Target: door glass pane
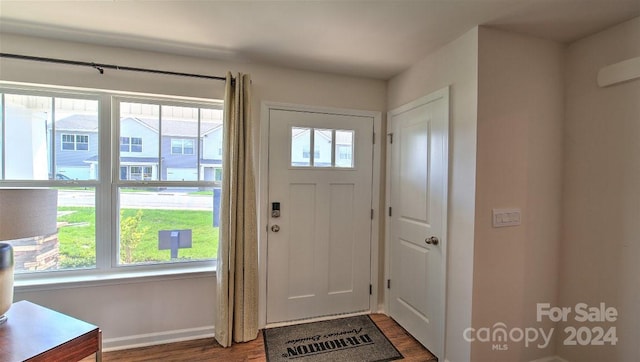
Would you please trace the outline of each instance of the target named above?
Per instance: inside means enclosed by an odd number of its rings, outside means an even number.
[[[310,151],[311,139],[311,129],[309,128],[292,127],[291,132],[291,166],[311,166],[311,155]]]
[[[314,129],[314,167],[332,167],[332,155],[333,149],[332,145],[333,141],[333,133],[331,129]]]
[[[335,135],[335,167],[342,168],[354,168],[353,148],[354,150],[354,131],[350,130],[336,130]]]

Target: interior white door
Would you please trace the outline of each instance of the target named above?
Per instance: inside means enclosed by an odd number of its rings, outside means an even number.
[[[389,233],[390,239],[390,315],[420,342],[439,358],[443,358],[444,344],[446,237],[446,219],[448,168],[448,87],[389,113],[390,199]]]
[[[358,116],[271,109],[269,115],[269,209],[279,208],[279,216],[269,215],[267,255],[267,324],[369,310],[370,272],[373,118]]]

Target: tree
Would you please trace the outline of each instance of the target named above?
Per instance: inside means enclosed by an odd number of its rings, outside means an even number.
[[[148,228],[140,228],[141,221],[143,215],[142,210],[138,210],[135,216],[124,217],[124,210],[121,210],[120,215],[121,224],[120,239],[120,256],[122,261],[128,264],[133,263],[133,252],[141,241]]]

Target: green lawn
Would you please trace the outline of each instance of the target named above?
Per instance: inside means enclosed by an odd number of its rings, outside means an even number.
[[[218,228],[212,227],[212,213],[208,211],[141,209],[142,217],[137,229],[142,235],[140,242],[132,252],[132,263],[167,262],[171,260],[170,255],[170,250],[158,250],[158,230],[187,229],[192,229],[192,248],[180,249],[178,255],[180,260],[212,259],[217,255],[218,239]],[[60,228],[58,235],[60,245],[60,268],[64,269],[68,268],[91,267],[95,266],[95,208],[79,207],[60,207],[58,211],[70,212],[58,218],[58,222],[65,222],[69,224]],[[123,219],[134,216],[138,210],[124,209],[122,215]]]

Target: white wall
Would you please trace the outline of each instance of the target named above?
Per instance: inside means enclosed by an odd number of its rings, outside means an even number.
[[[571,44],[568,49],[566,60],[566,111],[564,161],[564,202],[560,300],[561,305],[573,307],[580,301],[596,307],[603,302],[619,311],[618,323],[604,323],[604,327],[616,326],[619,341],[616,347],[598,346],[563,346],[562,339],[558,340],[559,355],[571,361],[640,361],[640,355],[640,216],[640,79],[606,88],[599,88],[596,83],[597,72],[601,67],[631,58],[640,56],[640,18],[636,18]],[[584,323],[572,323],[577,326],[592,326]]]
[[[45,288],[25,290],[17,287],[15,300],[28,299],[73,315],[98,325],[103,329],[106,347],[116,347],[134,343],[146,343],[198,334],[205,335],[212,332],[215,295],[214,289],[215,279],[209,274],[170,280],[146,279],[122,283],[102,285],[98,283],[88,286],[65,289]],[[386,83],[382,81],[286,69],[254,64],[239,64],[173,55],[58,41],[5,34],[0,34],[0,52],[176,71],[214,75],[224,75],[227,70],[250,73],[253,81],[253,117],[255,150],[259,150],[258,139],[261,101],[270,101],[339,108],[384,111],[386,100]],[[219,99],[223,98],[224,82],[110,70],[101,75],[95,69],[7,59],[3,57],[0,61],[0,80],[165,94],[172,95]]]
[[[478,31],[476,27],[419,62],[406,71],[390,80],[388,88],[388,109],[391,110],[446,86],[451,85],[450,141],[450,164],[448,220],[448,259],[446,333],[445,359],[454,362],[470,360],[470,345],[463,338],[463,330],[471,325],[471,307],[472,303],[474,215],[476,155],[477,83],[477,44]]]
[[[478,44],[478,122],[474,257],[473,328],[492,328],[495,323],[503,322],[507,328],[542,328],[547,332],[556,325],[552,322],[536,323],[536,302],[557,304],[557,278],[561,215],[563,111],[563,46],[556,42],[480,27]],[[545,348],[538,348],[541,339],[533,345],[509,341],[507,351],[495,351],[491,342],[475,342],[472,346],[472,361],[528,361],[554,355],[555,343]],[[492,228],[492,208],[520,208],[522,213],[522,225],[502,228]]]
[[[491,350],[491,344],[475,343],[471,346],[462,338],[465,328],[491,327],[499,321],[513,327],[533,326],[551,328],[553,324],[535,325],[535,306],[538,301],[555,303],[556,299],[561,196],[563,95],[563,47],[556,43],[485,28],[472,30],[415,65],[389,82],[388,107],[392,109],[447,85],[451,85],[449,221],[449,245],[446,330],[447,340],[445,359],[449,361],[525,361],[553,355],[556,344],[551,344],[547,349],[525,348],[515,343],[505,352]],[[520,207],[523,212],[523,224],[517,228],[495,229],[491,228],[491,209],[498,207]]]

